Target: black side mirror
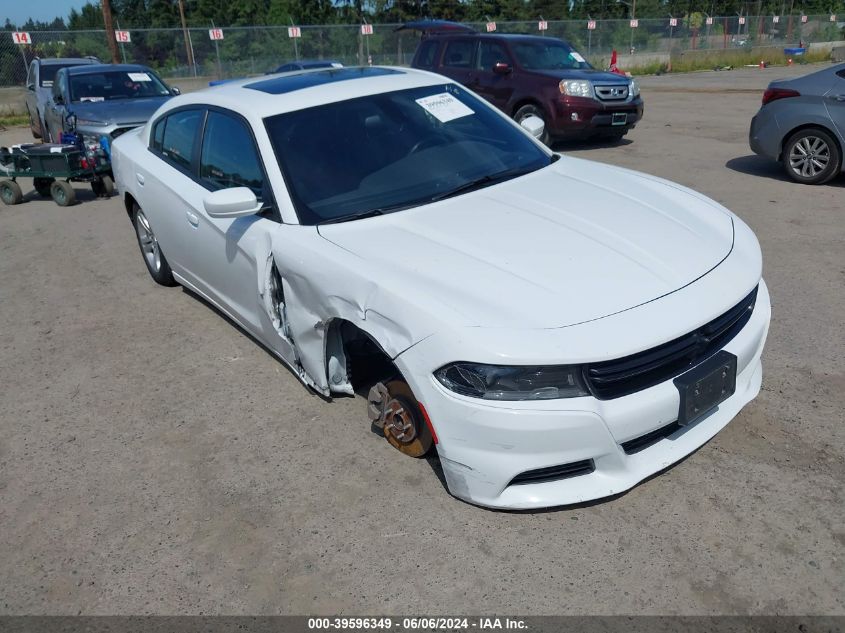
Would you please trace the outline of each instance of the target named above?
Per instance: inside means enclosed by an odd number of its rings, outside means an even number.
[[[57,94],[55,95],[54,96],[54,103],[57,105],[63,105],[64,103],[64,99],[62,95],[61,94]]]
[[[506,75],[512,72],[512,69],[510,65],[504,62],[496,62],[493,67],[493,72],[500,75]]]
[[[171,87],[170,90],[171,94],[175,96],[181,94],[181,90],[177,87]]]
[[[35,85],[34,83],[31,83],[27,84],[27,89],[30,91],[34,91],[35,89]]]

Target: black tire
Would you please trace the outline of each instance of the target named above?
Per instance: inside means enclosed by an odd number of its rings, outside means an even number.
[[[51,186],[54,181],[54,178],[38,177],[33,179],[34,188],[38,193],[41,197],[47,198],[51,197]]]
[[[15,181],[9,180],[0,181],[0,199],[7,205],[17,205],[22,201],[23,197],[22,191],[19,185]]]
[[[132,222],[135,229],[136,237],[144,262],[150,275],[155,282],[163,286],[171,287],[177,285],[169,265],[154,234],[147,218],[139,206],[135,203],[132,210]]]
[[[842,153],[834,137],[827,131],[820,128],[807,128],[794,133],[784,144],[782,158],[784,169],[791,179],[802,184],[822,184],[834,178],[840,173],[842,166]]]
[[[41,130],[40,117],[39,120],[38,127],[38,131],[36,132],[35,122],[32,114],[27,107],[27,112],[29,119],[29,123],[31,131],[33,138],[37,139],[41,139]]]
[[[528,104],[519,108],[516,112],[513,117],[517,123],[521,123],[521,121],[531,115],[536,116],[543,120],[545,126],[543,134],[538,140],[547,145],[551,145],[551,137],[548,128],[548,118],[542,108],[532,104]]]
[[[63,181],[54,181],[50,187],[50,195],[56,204],[63,207],[71,206],[76,203],[75,191],[69,182]]]
[[[113,179],[109,175],[105,175],[101,177],[101,182],[103,190],[103,195],[106,197],[110,197],[114,194],[115,188]]]

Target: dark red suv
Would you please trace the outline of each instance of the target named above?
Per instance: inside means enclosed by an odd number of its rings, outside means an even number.
[[[643,104],[636,81],[624,76],[594,69],[565,41],[553,38],[524,35],[490,34],[461,32],[428,34],[420,43],[412,63],[412,67],[442,74],[466,86],[495,105],[518,122],[530,115],[540,116],[546,122],[544,141],[596,137],[622,138],[643,116]]]

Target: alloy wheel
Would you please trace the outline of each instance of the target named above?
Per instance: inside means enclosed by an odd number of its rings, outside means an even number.
[[[142,211],[138,210],[135,219],[136,230],[140,246],[145,259],[150,269],[158,273],[161,268],[161,251],[157,240],[152,230],[146,217]]]
[[[827,169],[831,159],[830,148],[825,140],[816,136],[809,135],[801,138],[793,145],[789,155],[790,167],[797,174],[806,178],[814,178]]]

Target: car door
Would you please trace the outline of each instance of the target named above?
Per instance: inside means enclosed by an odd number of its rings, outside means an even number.
[[[190,264],[196,277],[218,303],[239,316],[245,326],[271,344],[278,341],[278,332],[272,321],[280,318],[269,302],[268,290],[276,281],[271,254],[272,233],[280,227],[281,220],[268,183],[265,170],[249,123],[237,113],[219,108],[210,108],[205,119],[199,159],[199,175],[196,192],[191,200],[195,217],[191,220],[194,242]],[[263,211],[257,214],[238,218],[218,218],[210,216],[204,208],[204,200],[211,192],[234,187],[248,187],[263,205]]]
[[[45,140],[50,140],[56,143],[60,142],[61,133],[64,128],[64,120],[69,98],[68,83],[67,74],[65,69],[61,69],[56,73],[51,91],[51,97],[46,106],[44,116],[47,129],[45,132],[46,136]]]
[[[826,106],[839,135],[840,141],[845,141],[845,69],[836,73],[836,81],[826,96]]]
[[[457,82],[467,86],[474,80],[475,72],[473,67],[475,44],[474,38],[450,38],[446,43],[439,72]]]
[[[504,46],[495,40],[482,38],[479,42],[475,64],[475,77],[469,87],[500,109],[505,110],[514,90],[513,67],[513,62]],[[507,64],[510,68],[511,72],[495,72],[494,68],[498,64]]]

